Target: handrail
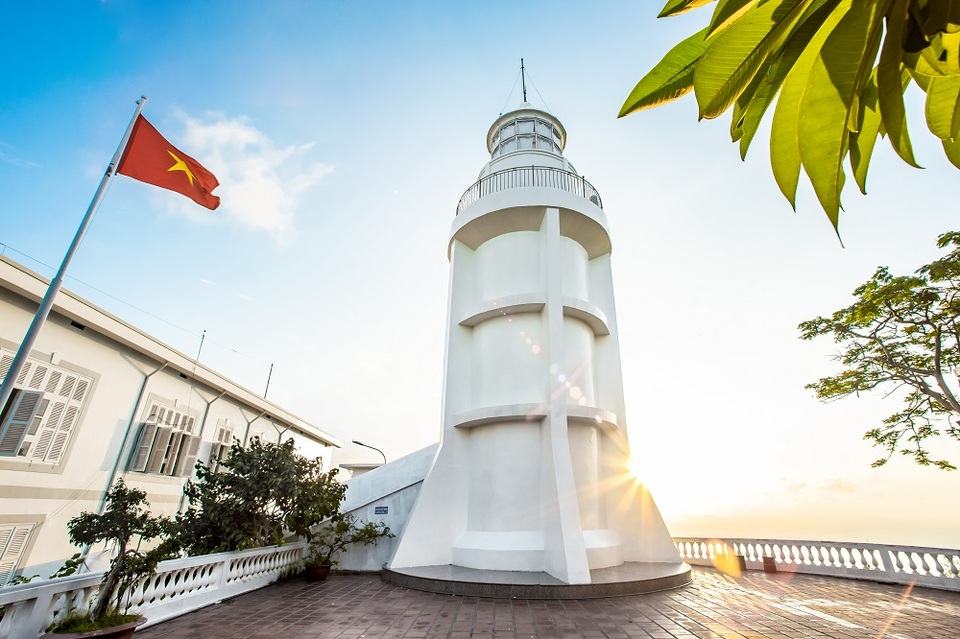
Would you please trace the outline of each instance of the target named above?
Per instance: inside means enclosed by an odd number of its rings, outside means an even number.
[[[512,188],[531,187],[553,188],[572,193],[590,201],[602,209],[602,201],[596,188],[583,177],[573,172],[551,167],[539,166],[526,166],[505,169],[486,175],[470,186],[461,197],[456,210],[457,216],[467,206],[490,194]]]
[[[848,542],[732,538],[675,537],[674,542],[683,560],[690,565],[713,566],[722,570],[763,570],[769,572],[790,572],[858,579],[897,584],[909,584],[960,592],[960,550],[909,546]]]
[[[306,542],[297,542],[283,545],[189,557],[161,562],[156,573],[148,579],[141,579],[127,595],[131,611],[146,616],[146,627],[272,583],[287,573],[299,569],[304,559]],[[74,610],[86,610],[96,595],[104,573],[95,572],[54,579],[46,579],[0,589],[0,605],[3,609],[3,616],[0,620],[0,637],[7,639],[35,639],[53,622]]]

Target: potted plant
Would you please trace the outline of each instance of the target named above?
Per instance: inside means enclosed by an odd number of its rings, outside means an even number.
[[[394,537],[389,528],[384,522],[368,522],[358,523],[352,516],[339,514],[326,522],[312,535],[305,563],[307,581],[321,581],[326,579],[332,567],[337,564],[335,557],[350,545],[358,544],[363,546],[372,545],[382,538],[390,538]]]
[[[113,487],[106,497],[106,508],[102,514],[85,512],[67,522],[71,542],[76,545],[90,545],[103,542],[113,546],[115,554],[102,580],[93,609],[86,611],[74,611],[52,625],[43,638],[56,639],[77,638],[130,639],[136,628],[146,620],[143,616],[128,613],[130,605],[126,595],[138,581],[155,573],[159,561],[174,554],[178,546],[171,534],[171,522],[168,518],[149,515],[145,493],[139,489],[128,488],[121,478]],[[141,543],[159,540],[157,545],[147,552],[140,549]]]

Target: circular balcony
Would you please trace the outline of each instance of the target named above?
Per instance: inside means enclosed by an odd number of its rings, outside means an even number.
[[[587,180],[578,174],[557,168],[538,166],[510,168],[495,172],[483,177],[468,188],[461,197],[456,210],[457,216],[466,207],[476,202],[486,195],[510,189],[531,187],[559,189],[586,199],[602,209],[602,201],[598,192]]]

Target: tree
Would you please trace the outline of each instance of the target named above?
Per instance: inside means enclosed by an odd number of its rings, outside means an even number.
[[[338,468],[324,472],[321,459],[312,460],[304,460],[297,480],[298,489],[285,522],[286,528],[309,542],[313,541],[315,527],[321,522],[337,517],[342,502],[346,494],[347,486],[337,480]]]
[[[847,176],[842,163],[848,157],[855,182],[865,195],[868,168],[878,135],[887,137],[897,154],[909,165],[917,167],[907,127],[903,94],[912,81],[926,94],[926,121],[931,132],[940,140],[948,160],[960,168],[960,2],[946,0],[718,0],[708,26],[677,44],[634,88],[620,110],[619,117],[671,101],[693,90],[699,107],[700,118],[716,118],[732,107],[731,135],[744,158],[766,111],[776,101],[770,140],[771,162],[776,183],[794,208],[800,169],[804,169],[834,229],[838,230],[841,193]],[[659,17],[672,16],[710,3],[715,0],[668,0]]]
[[[841,372],[808,385],[824,401],[882,388],[889,393],[904,391],[902,408],[885,419],[882,425],[866,432],[865,438],[884,448],[886,455],[874,462],[873,466],[882,466],[897,452],[910,456],[919,464],[952,470],[957,467],[949,460],[932,458],[926,446],[927,440],[942,435],[960,442],[960,390],[958,386],[960,353],[960,232],[949,232],[938,237],[938,246],[949,250],[947,255],[918,269],[914,275],[892,276],[886,267],[879,267],[871,279],[854,291],[855,303],[834,313],[829,317],[818,317],[800,324],[801,336],[806,340],[828,335],[842,348],[837,358],[844,367]]]
[[[171,522],[167,517],[152,516],[147,509],[146,494],[140,490],[127,487],[121,478],[111,489],[106,498],[106,508],[102,514],[85,512],[71,519],[67,525],[71,543],[78,545],[90,545],[104,541],[113,546],[115,554],[101,584],[96,603],[89,617],[95,623],[107,621],[112,608],[119,609],[126,593],[140,579],[155,573],[158,562],[174,555],[178,549],[177,542],[169,535],[172,531]],[[161,542],[150,550],[141,550],[141,544],[158,538]],[[130,547],[135,538],[137,545]],[[108,622],[104,625],[115,625]]]
[[[384,522],[364,522],[359,524],[351,515],[337,515],[331,520],[322,524],[311,538],[306,564],[317,566],[331,566],[336,565],[336,556],[352,545],[368,546],[374,544],[381,538],[390,538],[394,537],[389,528]]]
[[[336,469],[323,473],[321,459],[307,459],[296,452],[292,439],[276,445],[253,437],[248,447],[242,447],[235,441],[226,459],[221,461],[215,470],[211,466],[198,462],[196,480],[189,482],[184,489],[189,508],[177,518],[180,538],[190,554],[194,555],[282,544],[287,532],[307,536],[311,526],[337,512],[345,490],[335,479]]]

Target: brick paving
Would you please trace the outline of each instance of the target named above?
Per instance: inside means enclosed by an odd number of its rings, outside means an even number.
[[[508,600],[429,594],[384,584],[376,575],[334,575],[327,582],[311,584],[291,579],[178,618],[137,633],[137,639],[236,639],[402,639],[498,639],[512,637],[555,639],[605,638],[616,639],[827,639],[954,639],[960,637],[960,594],[806,575],[750,573],[735,579],[709,569],[694,568],[694,582],[688,587],[666,592],[617,598],[569,601]]]

